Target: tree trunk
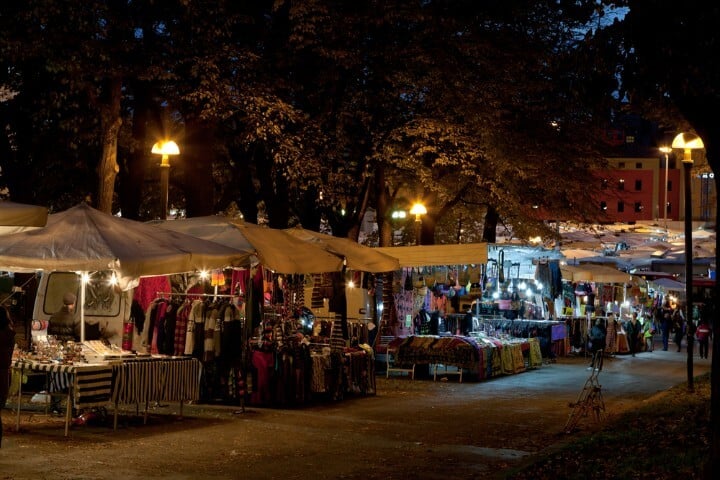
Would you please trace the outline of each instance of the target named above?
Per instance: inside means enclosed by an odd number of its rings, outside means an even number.
[[[151,157],[150,149],[152,144],[148,139],[148,126],[151,108],[147,92],[141,84],[134,89],[134,113],[132,123],[132,135],[134,143],[140,146],[128,154],[120,173],[119,190],[119,206],[125,219],[142,220],[140,210],[143,198],[143,186]]]
[[[97,209],[111,215],[113,203],[115,182],[119,169],[117,161],[117,152],[118,136],[122,121],[120,114],[120,109],[122,93],[122,82],[119,77],[108,81],[108,102],[101,105],[102,151],[102,156],[98,172],[99,180],[97,204]]]
[[[185,148],[181,147],[181,158],[176,157],[182,164],[184,171],[183,188],[186,198],[185,205],[187,217],[203,216],[215,214],[213,171],[213,164],[215,157],[213,146],[214,136],[214,129],[203,122],[196,120],[187,122]],[[178,200],[173,201],[173,197],[177,198],[177,195],[171,195],[169,201],[169,207],[173,206],[177,207]],[[171,159],[171,174],[173,170]],[[171,187],[173,177],[171,176]]]
[[[483,230],[483,236],[482,241],[489,243],[496,243],[496,235],[497,225],[499,220],[499,216],[497,210],[492,206],[488,206],[486,213],[484,225]]]
[[[422,245],[434,245],[435,239],[434,239],[437,221],[436,217],[428,214],[420,218],[421,220],[420,237]]]
[[[376,192],[376,222],[378,227],[379,243],[379,247],[384,247],[393,246],[393,227],[389,220],[390,202],[390,195],[385,185],[385,180],[384,167],[379,164],[375,170],[375,179],[374,183]]]

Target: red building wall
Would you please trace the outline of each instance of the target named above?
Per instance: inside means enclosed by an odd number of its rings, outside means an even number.
[[[665,169],[660,167],[660,162],[649,159],[612,159],[608,169],[602,172],[600,184],[596,195],[598,206],[607,222],[620,222],[624,223],[642,221],[663,220],[663,206],[665,199]],[[671,168],[668,172],[668,182],[667,201],[670,206],[667,215],[668,221],[680,219],[680,173],[678,169]]]

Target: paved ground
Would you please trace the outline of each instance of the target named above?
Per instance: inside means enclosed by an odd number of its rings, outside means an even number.
[[[23,415],[21,432],[14,432],[14,413],[7,409],[2,412],[7,431],[0,454],[0,479],[24,480],[105,479],[382,479],[498,478],[504,470],[528,457],[574,437],[563,432],[570,410],[589,374],[585,357],[567,357],[524,373],[481,382],[458,383],[455,377],[440,381],[378,377],[378,395],[293,410],[250,408],[239,414],[232,407],[186,406],[181,420],[176,406],[154,410],[146,426],[135,417],[126,416],[117,432],[104,426],[72,427],[70,437],[65,439],[60,419]],[[607,412],[611,416],[636,405],[686,379],[686,352],[658,351],[608,359],[599,376]],[[707,373],[710,361],[694,356],[694,374]],[[592,419],[583,420],[583,431],[596,427]]]

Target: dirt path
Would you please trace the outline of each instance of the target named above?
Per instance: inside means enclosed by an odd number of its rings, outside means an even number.
[[[2,412],[6,431],[0,455],[0,479],[27,480],[104,479],[325,479],[401,479],[491,478],[532,454],[573,438],[562,431],[571,409],[567,405],[575,401],[588,375],[585,358],[565,358],[535,370],[482,382],[458,383],[455,377],[440,381],[377,377],[377,395],[299,409],[250,408],[238,415],[235,407],[185,406],[185,417],[179,420],[177,404],[152,410],[147,426],[135,416],[124,416],[117,432],[106,426],[74,426],[68,439],[64,437],[62,419],[23,415],[21,433],[14,432],[14,413],[7,409]],[[685,379],[686,353],[657,352],[608,360],[600,376],[607,411],[610,416],[635,405]],[[695,374],[702,374],[709,368],[709,360],[695,360]],[[584,429],[595,428],[589,418],[582,423]]]

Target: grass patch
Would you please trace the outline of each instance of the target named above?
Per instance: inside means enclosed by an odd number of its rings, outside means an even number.
[[[600,429],[588,434],[580,434],[557,449],[535,455],[521,466],[508,471],[502,478],[515,480],[568,479],[645,479],[702,478],[702,470],[710,455],[710,386],[709,373],[695,378],[693,392],[688,392],[686,383],[681,384],[639,406],[607,420]]]

